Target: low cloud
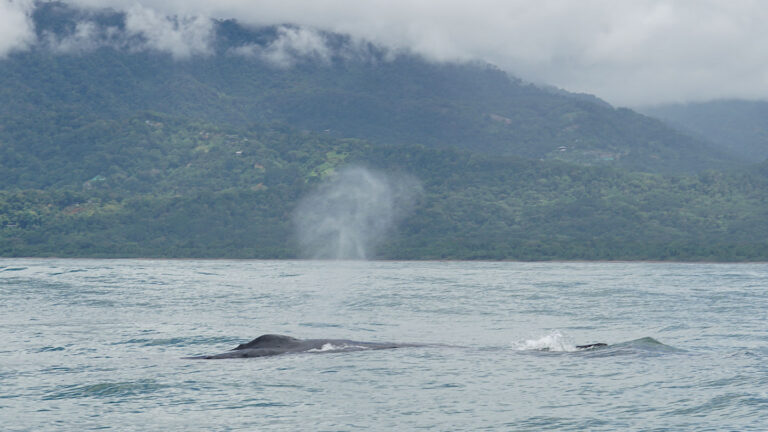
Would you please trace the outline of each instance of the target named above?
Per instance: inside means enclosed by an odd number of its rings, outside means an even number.
[[[367,40],[392,52],[412,52],[434,61],[486,61],[528,81],[555,85],[568,90],[595,94],[615,104],[632,106],[656,103],[735,97],[755,99],[768,97],[768,58],[763,51],[768,42],[768,3],[757,0],[645,0],[627,1],[605,0],[478,0],[471,2],[460,0],[259,0],[169,0],[162,2],[143,0],[70,0],[71,4],[92,8],[112,7],[126,12],[131,24],[126,29],[143,38],[143,48],[167,52],[177,58],[210,53],[211,20],[233,18],[249,26],[287,25],[278,43],[270,47],[243,47],[240,53],[256,53],[277,65],[290,66],[303,56],[325,59],[328,53],[322,42],[322,31],[349,34],[353,40]],[[0,56],[33,43],[23,2],[0,0]]]
[[[175,59],[186,59],[196,55],[208,55],[212,53],[212,42],[214,38],[214,23],[210,18],[200,15],[166,15],[155,10],[135,3],[124,11],[124,25],[119,27],[106,25],[86,16],[80,17],[73,30],[56,34],[49,31],[43,31],[40,42],[44,46],[58,53],[72,53],[87,52],[102,47],[109,47],[134,51],[157,51],[169,54]]]
[[[160,13],[153,9],[135,3],[126,12],[125,26],[128,35],[140,37],[143,41],[143,47],[171,54],[176,59],[188,58],[193,55],[207,55],[211,53],[211,43],[213,36],[213,23],[210,18],[202,15],[176,15],[170,16]]]
[[[0,58],[3,58],[13,51],[25,49],[33,43],[36,39],[32,22],[30,16],[33,5],[31,1],[13,0],[0,0]]]
[[[54,34],[49,32],[44,33],[42,37],[42,43],[48,48],[58,53],[67,54],[86,52],[91,51],[104,46],[111,46],[117,48],[123,48],[127,46],[127,42],[124,34],[117,27],[102,27],[91,21],[82,21],[77,23],[72,33],[60,36]]]
[[[303,60],[309,59],[324,62],[329,62],[332,54],[324,35],[312,28],[299,28],[280,26],[277,30],[277,38],[265,47],[254,44],[237,47],[231,51],[235,54],[258,57],[276,66],[285,68],[290,67]]]

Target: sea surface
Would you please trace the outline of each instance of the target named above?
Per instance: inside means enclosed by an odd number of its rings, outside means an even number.
[[[125,431],[199,431],[520,430],[768,431],[768,264],[261,261],[0,259],[0,431],[106,430]],[[380,350],[337,351],[333,346],[311,352],[249,359],[193,360],[184,357],[221,353],[268,332],[303,338],[333,338],[373,342],[424,343],[428,346]],[[604,342],[608,347],[580,350],[575,345]]]

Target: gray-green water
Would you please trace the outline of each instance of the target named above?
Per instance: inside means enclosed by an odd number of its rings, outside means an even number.
[[[85,260],[30,260],[0,259],[0,429],[7,431],[72,430],[417,430],[767,430],[768,418],[768,264],[392,262]],[[439,346],[373,351],[309,353],[240,360],[184,360],[185,356],[222,352],[264,333],[281,333],[298,337],[443,344]],[[576,343],[606,342],[614,346],[592,351],[573,350]]]

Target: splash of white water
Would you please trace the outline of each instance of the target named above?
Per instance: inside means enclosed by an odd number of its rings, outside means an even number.
[[[552,351],[557,352],[578,351],[573,341],[558,330],[555,330],[550,333],[538,339],[532,339],[514,342],[513,345],[516,349],[521,350]]]

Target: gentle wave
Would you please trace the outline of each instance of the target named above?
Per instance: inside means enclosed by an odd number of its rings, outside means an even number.
[[[240,339],[228,337],[176,337],[174,338],[159,338],[155,339],[149,338],[136,338],[112,343],[112,345],[130,345],[134,344],[142,346],[186,346],[199,345],[216,344],[233,343],[238,341]]]
[[[29,269],[0,273],[0,331],[6,344],[0,349],[0,430],[303,430],[623,430],[764,430],[768,420],[768,339],[763,318],[768,307],[768,264],[748,265],[691,264],[425,263],[376,262],[339,274],[338,263],[294,262],[6,260],[0,266]],[[311,337],[344,337],[364,341],[415,341],[431,344],[419,349],[363,350],[342,340],[322,340],[311,353],[250,361],[188,362],[182,356],[223,352],[266,330]],[[86,268],[89,271],[51,277],[50,272]],[[579,350],[576,346],[598,342],[609,345]],[[280,274],[298,273],[300,277],[280,278]],[[745,278],[728,277],[743,271]]]
[[[40,353],[44,352],[48,352],[63,351],[66,349],[64,347],[58,346],[47,346],[39,348],[35,351]]]
[[[167,387],[152,380],[141,380],[129,382],[108,382],[84,385],[73,385],[61,386],[56,390],[51,392],[42,398],[44,400],[50,400],[80,398],[121,398],[125,397],[145,395]]]
[[[0,268],[0,272],[21,271],[25,270],[28,268],[26,267],[9,267],[7,268]]]

